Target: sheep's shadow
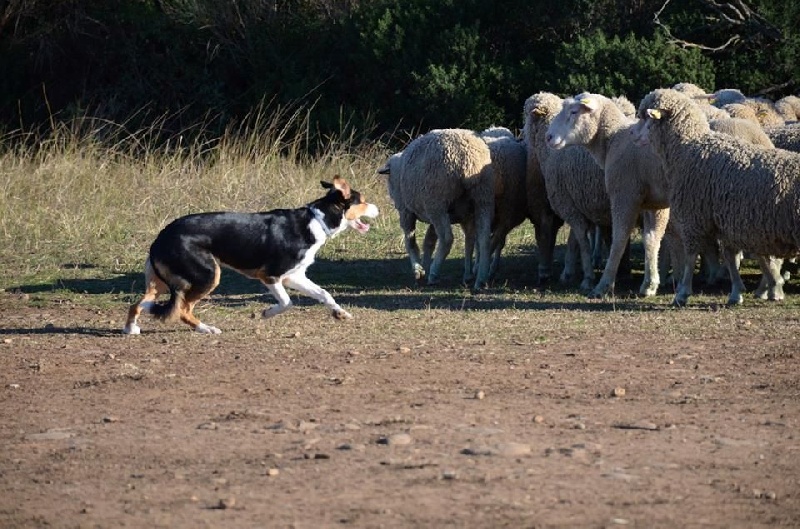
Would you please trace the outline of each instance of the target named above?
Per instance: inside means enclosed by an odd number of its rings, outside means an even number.
[[[636,295],[642,276],[639,271],[617,278],[616,297],[599,300],[588,300],[576,285],[560,285],[557,280],[559,265],[555,265],[553,278],[546,285],[539,285],[536,275],[537,260],[532,251],[504,256],[498,276],[491,287],[478,293],[473,293],[460,282],[463,266],[462,259],[452,256],[443,264],[441,285],[432,286],[419,285],[414,282],[408,261],[404,256],[391,259],[318,259],[308,272],[308,277],[331,292],[341,305],[389,311],[427,309],[464,310],[483,310],[488,311],[512,309],[535,310],[579,310],[591,312],[605,312],[623,310],[664,310],[670,307],[673,286],[664,286],[657,297],[644,299]],[[115,294],[128,303],[136,301],[143,291],[143,273],[125,273],[117,275],[93,278],[61,278],[47,284],[20,285],[6,290],[30,294],[50,292],[96,295]],[[262,285],[231,270],[223,269],[222,281],[211,297],[211,304],[233,308],[254,304],[270,305],[275,302]],[[697,281],[695,293],[721,297],[722,304],[730,286],[724,281],[713,287],[705,287]],[[103,329],[37,329],[42,333],[105,333]],[[314,306],[317,302],[297,293],[291,293],[293,302],[299,306]],[[760,277],[757,273],[744,273],[743,278],[749,291],[754,290]],[[785,289],[787,296],[798,290],[795,284],[786,284]],[[641,269],[634,260],[633,270]]]

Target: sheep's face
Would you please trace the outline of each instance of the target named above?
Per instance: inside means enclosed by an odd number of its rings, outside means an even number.
[[[545,92],[541,92],[528,98],[525,103],[523,113],[524,128],[523,132],[529,141],[536,141],[540,134],[543,136],[554,116],[560,111],[562,103],[561,98],[551,93]]]
[[[546,138],[548,146],[557,150],[573,144],[584,145],[592,141],[598,132],[599,112],[603,106],[603,102],[600,97],[593,94],[584,93],[572,98],[564,99],[561,111],[555,117],[548,128]]]
[[[634,143],[638,146],[646,146],[650,145],[650,135],[653,128],[659,126],[662,119],[666,118],[667,112],[660,109],[648,108],[644,108],[639,111],[639,118],[636,124],[630,130]]]

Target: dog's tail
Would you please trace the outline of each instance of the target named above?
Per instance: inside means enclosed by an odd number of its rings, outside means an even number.
[[[152,303],[147,311],[156,319],[162,321],[171,321],[177,319],[179,315],[184,302],[185,292],[176,286],[171,274],[169,279],[165,278],[151,254],[150,259],[150,264],[153,272],[159,279],[169,287],[170,293],[170,299],[164,303]],[[173,281],[168,280],[173,279]]]

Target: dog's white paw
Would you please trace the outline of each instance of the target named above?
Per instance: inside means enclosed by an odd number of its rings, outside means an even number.
[[[137,324],[133,323],[129,325],[126,324],[122,330],[123,334],[133,335],[137,335],[141,334],[141,330],[139,326]]]
[[[339,320],[352,319],[353,317],[351,314],[343,309],[336,309],[332,311],[332,316],[335,318]]]
[[[196,332],[203,334],[221,334],[222,331],[220,329],[213,326],[207,325],[203,323],[199,323],[195,329]]]

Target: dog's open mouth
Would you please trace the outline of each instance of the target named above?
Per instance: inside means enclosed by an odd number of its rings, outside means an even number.
[[[351,213],[355,213],[354,218],[348,220],[349,226],[362,234],[364,234],[369,231],[370,226],[367,222],[362,221],[360,217],[363,216],[370,218],[374,218],[379,215],[378,208],[372,204],[361,204],[351,209]],[[348,218],[351,215],[347,215]]]
[[[362,221],[358,218],[357,218],[350,221],[349,223],[351,227],[360,233],[364,234],[369,231],[370,225]]]

